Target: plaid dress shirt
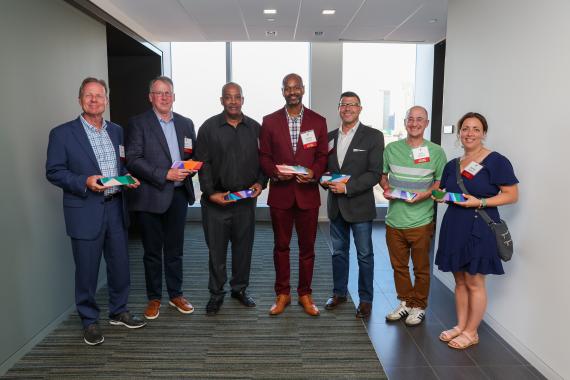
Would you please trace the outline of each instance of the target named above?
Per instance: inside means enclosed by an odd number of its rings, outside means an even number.
[[[286,115],[290,133],[293,150],[294,154],[296,152],[298,139],[299,139],[299,133],[303,115],[304,106],[298,116],[290,116],[286,109]]]
[[[100,130],[87,122],[81,114],[80,119],[93,150],[101,172],[104,177],[111,177],[118,176],[118,172],[116,154],[112,141],[107,131],[107,125],[104,119],[102,127]],[[104,195],[107,196],[119,192],[121,188],[118,186],[114,186],[104,190]]]

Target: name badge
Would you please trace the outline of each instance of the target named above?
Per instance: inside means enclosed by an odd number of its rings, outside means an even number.
[[[461,175],[467,178],[468,179],[472,179],[483,167],[483,166],[473,161],[462,171]]]
[[[193,150],[193,142],[191,138],[184,137],[184,152],[187,153],[191,154]]]
[[[334,139],[331,139],[328,143],[328,153],[330,153],[334,148]]]
[[[125,160],[126,155],[125,154],[125,149],[123,145],[119,145],[119,156],[121,160]]]
[[[313,130],[309,130],[302,133],[301,132],[301,137],[304,149],[315,147],[317,146],[317,140],[315,134]]]
[[[412,149],[412,152],[415,165],[416,164],[428,162],[430,162],[430,158],[429,151],[428,147],[424,146],[423,146]]]

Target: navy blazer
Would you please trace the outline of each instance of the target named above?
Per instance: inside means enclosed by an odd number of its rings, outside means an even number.
[[[63,207],[67,233],[71,238],[91,240],[97,238],[103,225],[104,203],[104,194],[87,189],[86,181],[89,176],[102,174],[87,135],[79,118],[52,129],[49,136],[46,165],[46,177],[49,182],[63,189]],[[123,132],[121,127],[107,120],[107,131],[114,146],[119,175],[124,175],[128,172],[119,156],[119,145],[123,145]],[[126,229],[128,225],[128,216],[125,197],[122,197],[123,205],[123,222]]]
[[[346,185],[347,194],[334,194],[328,191],[327,208],[329,219],[334,220],[340,212],[345,221],[352,223],[366,222],[374,219],[376,215],[375,202],[373,187],[378,184],[382,173],[384,141],[383,132],[361,124],[358,127],[348,148],[341,168],[339,167],[337,151],[337,147],[339,128],[328,133],[329,144],[334,144],[328,158],[327,170],[333,173],[349,174],[351,177]]]
[[[166,138],[154,110],[150,110],[129,119],[126,137],[126,153],[127,169],[142,183],[139,187],[129,192],[129,210],[134,211],[140,211],[156,213],[165,213],[172,202],[174,191],[174,182],[166,180],[166,176],[173,163]],[[173,112],[173,119],[182,160],[188,160],[193,157],[196,141],[196,136],[192,120]],[[191,176],[187,176],[183,183],[187,191],[189,199],[189,204],[193,204],[195,199]],[[192,140],[193,150],[191,154],[184,151],[184,137]]]

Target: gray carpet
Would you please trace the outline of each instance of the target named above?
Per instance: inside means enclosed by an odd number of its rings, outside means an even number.
[[[205,306],[209,297],[207,289],[208,275],[207,252],[200,224],[189,223],[186,230],[184,269],[184,293],[197,309],[190,315],[183,315],[163,302],[159,318],[150,322],[145,328],[134,330],[109,325],[106,315],[106,287],[98,291],[98,301],[102,309],[101,327],[106,340],[102,345],[93,347],[84,344],[78,316],[74,314],[25,356],[4,377],[33,379],[54,378],[138,379],[142,378],[243,379],[379,379],[386,378],[362,322],[354,317],[354,306],[349,302],[337,310],[330,312],[321,307],[330,293],[332,282],[330,252],[323,236],[319,233],[316,244],[316,261],[313,284],[313,296],[321,310],[321,316],[316,318],[306,315],[295,299],[281,316],[270,317],[267,312],[274,299],[273,287],[274,273],[272,254],[273,237],[270,223],[258,223],[251,270],[250,290],[257,303],[256,308],[246,308],[227,295],[221,311],[216,317],[205,316]],[[130,247],[132,288],[129,309],[141,317],[146,303],[141,242],[133,238]],[[292,243],[292,288],[296,289],[298,252],[295,239]]]

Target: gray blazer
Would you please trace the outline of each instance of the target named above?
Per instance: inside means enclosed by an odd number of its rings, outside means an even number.
[[[352,175],[346,186],[347,194],[338,194],[328,193],[327,208],[329,219],[334,220],[340,212],[345,221],[352,223],[364,222],[373,220],[376,215],[375,203],[373,188],[379,181],[381,176],[383,163],[384,137],[380,131],[364,125],[361,123],[348,148],[342,167],[339,167],[337,152],[338,129],[329,132],[328,137],[329,145],[334,140],[334,148],[329,152],[327,169],[332,173],[339,173]]]
[[[171,204],[174,192],[174,182],[166,180],[166,175],[173,162],[168,147],[167,141],[154,111],[150,109],[149,111],[134,117],[129,120],[125,143],[126,157],[126,165],[131,174],[140,180],[141,184],[137,189],[129,192],[128,205],[130,211],[142,211],[156,213],[164,213]],[[195,150],[196,138],[193,122],[189,119],[173,112],[173,117],[180,153],[182,160],[192,159],[193,153],[184,152],[184,138],[192,139]],[[189,175],[183,182],[188,194],[189,204],[193,204],[195,200],[191,177]]]

